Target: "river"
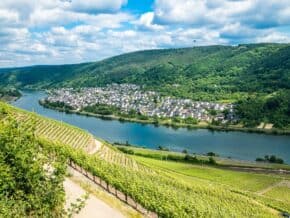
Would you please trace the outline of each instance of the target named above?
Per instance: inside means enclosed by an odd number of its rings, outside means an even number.
[[[203,154],[209,152],[214,152],[223,157],[230,157],[234,159],[247,160],[253,161],[258,157],[262,157],[265,155],[275,155],[282,158],[285,162],[290,163],[290,136],[281,136],[239,132],[226,132],[212,131],[204,129],[189,130],[185,128],[174,129],[170,127],[159,126],[159,127],[149,124],[144,124],[125,122],[120,122],[116,120],[105,120],[93,117],[89,117],[73,114],[68,114],[45,108],[38,104],[38,100],[45,97],[45,93],[40,91],[22,91],[23,96],[12,104],[26,110],[33,111],[41,115],[68,123],[79,127],[88,131],[97,137],[104,139],[110,142],[121,142],[125,143],[127,141],[131,144],[151,148],[157,148],[159,145],[167,147],[171,150],[178,151],[186,150],[191,153]]]

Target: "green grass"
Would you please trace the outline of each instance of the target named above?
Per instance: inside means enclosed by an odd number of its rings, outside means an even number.
[[[195,184],[190,184],[172,176],[150,167],[151,172],[141,171],[135,170],[101,160],[95,156],[89,156],[82,151],[73,149],[67,146],[59,145],[60,146],[52,149],[62,152],[79,165],[96,175],[102,178],[110,184],[123,192],[128,194],[134,199],[147,208],[157,213],[161,217],[278,217],[278,212],[263,204],[258,203],[256,200],[237,191],[225,188],[223,185],[213,184],[196,179]]]
[[[150,169],[147,167],[145,167],[134,160],[134,159],[127,155],[121,152],[117,149],[109,144],[105,142],[101,142],[104,144],[101,147],[94,155],[97,157],[107,161],[111,163],[117,164],[117,165],[136,170],[142,170],[147,171]]]
[[[282,180],[282,178],[278,176],[268,175],[262,174],[258,174],[243,172],[239,172],[228,170],[224,170],[212,167],[195,165],[192,164],[180,163],[169,161],[161,161],[153,159],[133,156],[134,158],[142,163],[146,164],[148,166],[152,166],[179,174],[185,175],[193,178],[193,180],[196,178],[202,179],[210,181],[217,183],[226,185],[243,190],[255,192],[261,190]]]
[[[194,187],[195,185],[200,184],[208,186],[219,186],[250,197],[261,204],[266,205],[274,209],[282,212],[286,211],[290,214],[290,205],[289,201],[290,191],[289,187],[287,188],[276,187],[274,185],[282,181],[289,183],[290,179],[289,175],[261,174],[246,172],[240,172],[215,168],[216,167],[202,166],[170,161],[164,161],[137,156],[133,156],[135,160],[153,169],[159,170],[161,174],[173,179],[184,182]],[[258,194],[261,191],[273,185],[274,188],[262,195]]]
[[[64,144],[69,145],[75,148],[79,148],[88,151],[94,147],[94,137],[89,133],[83,130],[65,123],[42,117],[34,113],[28,112],[5,104],[0,102],[0,107],[6,107],[16,119],[20,122],[25,122],[32,121],[35,125],[35,134],[39,137],[41,137],[54,142],[58,142]],[[102,140],[98,139],[103,145],[100,150],[99,149],[95,155],[107,161],[127,167],[131,167],[135,169],[141,169],[144,167],[141,165],[136,163],[131,157],[124,154],[114,147]]]
[[[272,178],[269,176],[261,176],[243,173],[234,172],[207,167],[196,166],[196,168],[190,168],[194,165],[180,163],[176,165],[174,162],[165,162],[157,160],[142,158],[145,160],[140,163],[140,168],[130,167],[136,161],[127,161],[133,158],[107,145],[101,154],[92,155],[88,155],[85,150],[78,146],[73,146],[69,143],[54,143],[60,136],[65,142],[64,131],[79,133],[76,137],[80,138],[82,131],[76,128],[56,122],[51,121],[55,128],[50,128],[45,131],[39,136],[45,138],[39,142],[46,148],[65,156],[93,174],[100,177],[114,187],[127,194],[145,207],[155,212],[161,217],[278,217],[278,211],[272,209],[270,204],[252,196],[246,194],[242,187],[243,182],[246,182],[247,187],[251,185],[251,190],[256,190],[267,186],[279,180],[276,177]],[[11,111],[15,114],[26,116],[36,116],[36,115],[29,113],[7,106],[7,110]],[[50,120],[38,116],[39,121],[35,124]],[[168,167],[164,169],[164,163],[169,163]],[[22,122],[24,120],[17,118],[18,122]],[[257,185],[259,179],[262,185]],[[248,178],[252,175],[252,181]],[[67,136],[71,137],[71,133]],[[73,140],[68,141],[73,143]]]
[[[273,198],[277,200],[280,200],[290,205],[290,187],[284,186],[279,186],[277,187],[276,187],[265,193],[265,197],[266,196]]]
[[[275,164],[258,162],[254,162],[238,160],[226,158],[217,157],[213,157],[219,165],[224,167],[231,166],[256,168],[277,169],[281,169],[290,170],[290,165],[282,164]],[[133,151],[134,155],[145,157],[152,158],[159,160],[166,160],[169,155],[177,157],[179,159],[183,159],[185,156],[185,154],[178,152],[171,151],[155,150],[151,149],[132,146],[115,145],[114,147]],[[200,160],[208,160],[209,157],[204,155],[194,155]],[[289,177],[290,179],[290,174]]]

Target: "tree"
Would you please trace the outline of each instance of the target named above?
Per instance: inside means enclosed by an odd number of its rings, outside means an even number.
[[[62,217],[64,213],[63,207],[64,205],[64,194],[63,183],[65,172],[65,160],[62,156],[57,156],[45,150],[38,141],[34,135],[32,125],[21,125],[15,120],[9,117],[4,121],[0,121],[0,208],[0,217]]]
[[[214,158],[212,157],[210,157],[209,160],[209,164],[216,165],[217,164]]]
[[[187,154],[188,154],[188,152],[185,148],[182,152],[182,153]]]

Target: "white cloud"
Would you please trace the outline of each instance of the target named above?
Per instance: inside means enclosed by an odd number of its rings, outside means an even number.
[[[162,26],[157,24],[153,24],[154,17],[154,13],[152,12],[149,12],[142,14],[139,19],[139,20],[133,22],[133,24],[137,25],[138,27],[139,28],[145,30],[162,30],[165,28]]]
[[[257,37],[256,42],[261,43],[271,42],[284,43],[290,43],[290,35],[285,34],[277,32],[268,32],[270,33],[266,33],[261,36]]]
[[[5,20],[11,25],[16,23],[17,21],[23,25],[21,26],[28,26],[32,27],[36,26],[40,26],[63,25],[68,23],[77,22],[90,22],[99,21],[98,19],[100,15],[107,15],[107,20],[102,20],[109,24],[110,20],[115,18],[111,15],[122,14],[124,19],[126,13],[119,13],[120,8],[127,3],[127,0],[105,0],[107,1],[99,0],[49,0],[0,0],[0,25],[4,23]]]
[[[19,17],[17,13],[6,9],[1,9],[0,7],[0,27],[11,26],[14,24],[14,25],[18,23],[19,21]]]
[[[114,12],[120,10],[120,9],[123,5],[127,4],[127,0],[104,0],[106,1],[100,0],[72,0],[66,5],[70,8],[75,11],[82,12],[96,13],[101,12]]]
[[[170,0],[157,0],[155,4],[155,20],[156,22],[161,24],[176,23],[186,23],[190,24],[197,23],[201,23],[203,19],[204,19],[206,15],[205,13],[207,9],[204,3],[206,1],[196,0],[197,1],[189,0],[180,1]]]
[[[122,6],[126,5],[128,0],[14,0],[0,0],[0,67],[7,66],[42,64],[57,64],[83,62],[99,60],[107,57],[127,52],[146,49],[159,48],[182,47],[197,45],[251,43],[256,42],[290,42],[290,7],[289,0],[178,0],[156,0],[151,10],[140,14],[127,10],[123,11]]]
[[[279,25],[290,25],[290,13],[288,13],[290,9],[289,0],[245,0],[186,0],[182,1],[170,0],[156,0],[154,9],[155,17],[155,22],[161,24],[183,24],[202,26],[216,26],[239,22],[244,25],[253,26],[259,28],[271,27]]]

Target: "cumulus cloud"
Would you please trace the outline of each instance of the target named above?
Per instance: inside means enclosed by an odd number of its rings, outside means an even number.
[[[95,51],[94,59],[100,59],[100,56],[96,54],[100,48],[98,40],[95,36],[97,35],[105,38],[105,29],[109,29],[122,28],[124,23],[133,21],[135,17],[129,13],[120,11],[120,8],[127,3],[127,0],[63,0],[0,0],[0,42],[1,46],[0,51],[0,66],[6,66],[5,63],[17,65],[46,64],[49,60],[51,64],[56,63],[63,63],[79,61],[87,61],[89,53]]]
[[[289,34],[285,34],[278,32],[270,32],[266,33],[258,37],[257,36],[256,42],[261,43],[267,43],[271,42],[282,43],[290,43],[290,36]]]
[[[125,0],[0,0],[0,67],[39,64],[56,64],[94,61],[126,52],[147,49],[160,48],[183,47],[196,45],[229,44],[260,42],[290,42],[290,7],[289,0],[186,0],[155,0],[150,10],[140,13],[128,9],[124,10],[123,6],[131,3]]]
[[[83,12],[95,13],[102,12],[114,12],[119,10],[123,5],[127,4],[127,0],[105,0],[107,1],[99,0],[70,0],[69,2],[68,0],[66,6],[76,11]]]
[[[290,25],[290,13],[288,13],[290,9],[290,5],[288,0],[266,0],[268,1],[260,0],[187,0],[182,1],[168,0],[156,0],[154,9],[155,17],[154,22],[161,24],[185,24],[201,26],[207,25],[208,26],[215,26],[222,25],[239,21],[240,23],[258,28],[265,28],[274,27],[278,25]]]
[[[137,25],[140,29],[147,30],[162,30],[165,28],[162,26],[157,24],[153,24],[154,17],[154,13],[152,12],[149,12],[142,14],[138,20],[133,22],[133,24]]]
[[[233,44],[241,42],[249,42],[262,41],[260,39],[268,37],[270,40],[282,42],[287,42],[287,37],[282,37],[280,33],[277,30],[272,38],[268,33],[269,30],[275,31],[274,29],[278,27],[288,26],[290,29],[290,5],[288,0],[282,0],[278,1],[274,0],[200,0],[185,0],[181,1],[169,0],[155,0],[153,15],[154,18],[151,25],[157,24],[159,25],[179,27],[190,29],[193,28],[201,30],[205,28],[214,31],[219,34],[219,37],[213,37],[217,40],[216,43],[223,42]]]

